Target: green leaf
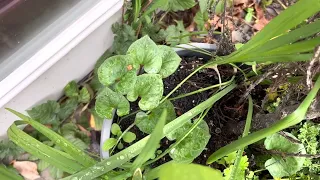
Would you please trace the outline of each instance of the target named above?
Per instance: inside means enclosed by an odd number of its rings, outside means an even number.
[[[20,176],[14,171],[6,167],[5,165],[1,164],[0,165],[0,179],[5,180],[22,180],[24,179]]]
[[[166,42],[172,46],[175,46],[179,44],[184,44],[189,43],[190,39],[190,37],[188,36],[183,36],[190,33],[189,32],[185,30],[184,26],[182,21],[177,21],[177,25],[170,25],[166,30],[167,37],[166,38]]]
[[[74,81],[72,81],[68,83],[64,88],[64,92],[67,97],[78,97],[79,93],[78,86],[76,82]]]
[[[117,142],[117,139],[113,138],[110,138],[108,139],[104,142],[102,147],[103,151],[107,151],[115,146]]]
[[[75,98],[72,98],[68,99],[62,104],[60,109],[58,115],[61,120],[65,120],[67,118],[77,109],[78,105],[78,100]]]
[[[116,23],[112,25],[112,30],[115,35],[114,37],[114,41],[111,48],[112,52],[116,52],[114,53],[120,55],[125,55],[128,49],[133,42],[137,39],[135,30],[130,26],[126,24],[122,24],[117,22],[118,23]]]
[[[113,55],[113,53],[109,50],[108,50],[104,52],[104,54],[100,56],[100,57],[97,61],[94,68],[94,74],[97,74],[98,70],[98,69],[105,60]]]
[[[247,8],[247,13],[245,17],[245,21],[247,22],[251,22],[252,20],[254,9],[252,8]]]
[[[79,149],[84,150],[88,148],[88,145],[90,141],[89,137],[86,134],[79,130],[77,126],[73,123],[66,123],[68,124],[64,124],[64,126],[60,129],[61,133],[62,136],[69,141],[74,145],[79,148]]]
[[[132,142],[136,139],[136,135],[133,133],[129,131],[130,132],[126,132],[123,136],[123,138],[124,142],[131,143]]]
[[[144,16],[145,16],[153,12],[157,9],[162,7],[166,7],[168,4],[169,0],[153,0],[146,10],[145,11],[143,15]]]
[[[117,55],[109,58],[103,63],[101,65],[98,70],[98,76],[101,83],[106,86],[109,86],[114,84],[114,88],[116,92],[118,92],[122,94],[126,94],[134,85],[136,81],[137,76],[136,73],[138,66],[137,64],[133,62],[132,58],[130,56],[122,55]]]
[[[139,106],[142,110],[149,110],[153,109],[158,106],[161,99],[163,95],[163,84],[161,75],[157,74],[143,74],[139,76],[138,75],[137,81],[134,87],[127,95],[127,99],[132,102],[137,100],[139,96],[140,97]]]
[[[198,157],[205,148],[211,136],[210,135],[209,129],[207,124],[205,121],[201,121],[199,125],[180,143],[174,148],[171,150],[169,154],[172,159],[176,162],[191,162],[197,157]],[[191,128],[192,124],[193,123],[186,123],[180,128],[166,136],[169,140],[173,140],[182,138],[187,131]]]
[[[202,14],[206,12],[207,12],[208,5],[210,0],[199,0],[200,11]]]
[[[8,130],[7,133],[9,139],[24,149],[24,150],[37,157],[48,162],[53,165],[60,168],[66,172],[70,173],[74,173],[82,169],[84,167],[79,164],[69,155],[53,148],[43,144],[21,130],[14,124],[12,124]]]
[[[159,119],[159,114],[160,114],[165,110],[167,111],[166,122],[166,123],[170,122],[177,117],[176,116],[176,115],[173,104],[170,101],[166,100],[158,106],[154,109],[153,109],[149,115],[143,112],[140,112],[136,114],[136,120],[135,118],[136,124],[136,125],[139,129],[141,131],[145,133],[150,134],[154,129]]]
[[[141,167],[145,162],[154,156],[155,152],[157,149],[162,138],[163,134],[163,129],[165,124],[166,124],[167,115],[167,111],[168,110],[164,109],[161,114],[159,118],[159,120],[156,125],[150,136],[150,137],[140,154],[135,160],[133,163],[131,170],[135,171],[136,169]]]
[[[7,140],[1,140],[0,143],[0,160],[4,159],[5,158],[13,157],[15,159],[20,155],[25,152],[24,151],[24,150],[11,141]]]
[[[207,12],[201,13],[203,12],[198,11],[195,16],[194,19],[194,20],[197,25],[197,29],[202,31],[206,30],[205,25],[206,21],[207,23],[208,18],[208,14]]]
[[[227,180],[231,179],[231,177],[232,173],[234,173],[233,179],[237,179],[236,180],[240,179],[239,177],[243,177],[242,179],[245,180],[246,171],[249,165],[248,158],[247,156],[240,156],[239,166],[235,172],[233,172],[235,168],[235,165],[230,165],[228,168],[224,169],[223,173],[224,175],[224,179],[228,179]]]
[[[161,56],[161,55],[157,46],[150,38],[149,36],[144,36],[138,40],[133,43],[129,48],[127,54],[132,57],[134,62],[138,64],[143,65],[145,71],[152,74],[157,73],[160,71],[162,63]]]
[[[159,180],[171,180],[175,179],[184,180],[223,180],[222,173],[218,170],[212,169],[212,168],[196,164],[191,164],[171,163],[167,163],[163,165],[162,165],[159,171]]]
[[[148,35],[154,42],[158,43],[164,41],[167,35],[165,30],[161,28],[159,24],[153,24],[151,21],[150,17],[146,16],[146,19],[148,20],[143,21],[143,23],[141,31],[142,36],[144,36]]]
[[[70,157],[76,159],[74,160],[86,167],[93,165],[96,161],[93,159],[80,149],[55,132],[48,128],[42,124],[29,118],[29,117],[11,109],[6,109],[16,115],[20,118],[25,122],[29,124],[52,141],[68,154]],[[33,144],[31,143],[27,143],[27,145]],[[45,157],[49,159],[51,158],[49,157]]]
[[[297,173],[298,171],[302,169],[305,159],[305,157],[295,157],[297,156],[289,157],[282,157],[278,155],[272,155],[272,158],[268,160],[265,162],[265,166],[273,177],[281,178],[282,177],[286,176],[290,176]],[[285,137],[277,133],[266,138],[264,144],[266,149],[269,150],[276,150],[280,152],[289,153],[297,153],[306,154],[306,151],[303,144],[294,143],[289,140]],[[297,140],[297,138],[291,134],[286,132],[285,133],[286,135],[292,138]]]
[[[159,8],[165,11],[182,11],[186,9],[188,9],[196,5],[196,2],[193,0],[170,0],[167,5],[168,6],[161,7]]]
[[[171,48],[167,46],[163,45],[158,45],[159,48],[162,52],[162,65],[160,70],[159,73],[162,77],[163,78],[165,78],[169,76],[174,73],[180,64],[181,60],[181,59],[175,51]]]
[[[105,117],[109,119],[112,119],[114,110],[117,109],[117,115],[119,116],[123,116],[129,113],[130,109],[130,105],[126,98],[122,95],[113,91],[107,87],[105,87],[98,95],[96,101],[95,107],[96,111],[100,116]]]
[[[111,132],[112,134],[117,136],[118,135],[122,133],[121,129],[119,125],[115,123],[113,123],[111,127]]]
[[[79,98],[79,102],[84,103],[88,103],[90,100],[90,94],[87,88],[85,87],[83,87],[80,91]]]
[[[27,112],[30,116],[33,119],[44,124],[54,124],[60,121],[59,120],[58,114],[60,109],[60,104],[55,101],[48,100],[47,102],[32,108],[31,110],[27,110]]]

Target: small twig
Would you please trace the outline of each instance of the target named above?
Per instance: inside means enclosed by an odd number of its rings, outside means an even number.
[[[320,158],[320,154],[313,154],[315,155],[309,154],[293,153],[282,152],[277,150],[269,150],[254,148],[257,150],[265,154],[270,154],[279,155],[283,157],[303,157],[313,159]]]
[[[285,9],[287,9],[287,7],[281,0],[277,0],[278,3]]]
[[[316,62],[320,62],[320,46],[319,46],[315,48],[315,52],[313,57],[309,64],[309,65],[307,69],[307,74],[306,83],[309,89],[309,91],[312,87],[312,81],[313,75],[312,70]]]
[[[277,133],[281,134],[280,135],[284,137],[288,140],[293,143],[300,144],[302,143],[300,141],[289,136],[285,133],[286,132],[281,131]]]

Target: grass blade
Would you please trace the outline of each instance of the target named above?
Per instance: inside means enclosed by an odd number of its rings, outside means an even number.
[[[63,179],[65,180],[80,179],[84,179],[88,180],[93,179],[102,175],[120,166],[131,159],[138,155],[141,151],[150,137],[149,135],[122,151],[112,156],[108,159],[102,161],[88,168],[70,176]],[[181,127],[185,123],[202,112],[213,104],[236,87],[235,83],[230,85],[218,93],[214,95],[208,99],[174,120],[164,126],[164,133],[162,138],[171,132]]]
[[[319,76],[313,88],[308,94],[307,96],[297,109],[291,114],[285,117],[269,127],[255,132],[247,136],[233,142],[232,143],[221,148],[215,152],[208,158],[207,163],[210,164],[216,161],[226,155],[238,149],[243,148],[260,140],[266,137],[284,129],[299,123],[304,119],[307,112],[308,108],[311,104],[317,93],[320,88],[320,78]]]
[[[33,120],[29,117],[22,114],[16,111],[11,109],[6,109],[16,115],[27,123],[31,125],[33,127],[52,141],[57,145],[63,150],[74,158],[78,162],[86,167],[88,167],[92,165],[96,162],[94,159],[89,156],[83,151],[70,142],[60,135],[45,126],[38,122]]]
[[[71,157],[62,152],[55,149],[40,142],[34,138],[24,132],[17,127],[15,123],[13,123],[10,127],[7,132],[9,139],[29,153],[49,163],[66,172],[70,173],[74,173],[84,168],[84,167],[79,164]]]
[[[23,180],[23,178],[17,174],[16,174],[9,169],[8,169],[3,165],[0,164],[0,179],[5,180]]]
[[[162,113],[155,127],[155,128],[151,134],[149,139],[145,146],[139,155],[135,160],[132,165],[131,171],[132,170],[134,171],[139,168],[148,160],[154,155],[157,148],[163,136],[163,129],[166,122],[167,112],[166,108]]]

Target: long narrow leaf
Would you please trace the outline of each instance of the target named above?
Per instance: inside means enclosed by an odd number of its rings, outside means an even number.
[[[27,134],[21,130],[13,123],[10,127],[7,132],[8,138],[26,151],[35,156],[47,162],[66,172],[70,173],[74,173],[83,169],[84,167],[79,164],[73,159],[69,156],[69,157],[62,152],[60,152],[57,150],[40,142],[34,138]]]
[[[84,152],[73,144],[58,134],[40,123],[31,119],[31,118],[11,109],[6,109],[16,115],[23,120],[29,124],[33,127],[52,141],[56,144],[63,150],[67,153],[71,155],[75,160],[86,167],[88,167],[94,164],[95,164],[96,161],[89,156]]]
[[[120,166],[131,159],[138,155],[141,151],[150,137],[149,135],[122,151],[110,157],[110,158],[98,163],[91,167],[81,171],[68,177],[64,178],[64,180],[80,179],[84,179],[88,180],[93,179],[102,175]],[[179,128],[191,119],[199,114],[209,107],[237,86],[235,84],[231,84],[231,85],[227,87],[218,93],[214,95],[208,99],[174,120],[164,126],[164,133],[162,138],[167,135],[171,132]]]
[[[17,174],[16,174],[10,170],[5,167],[5,166],[0,164],[0,179],[3,180],[23,180],[23,178]]]
[[[232,143],[221,148],[215,152],[208,158],[207,163],[210,164],[216,161],[226,155],[238,149],[243,148],[260,140],[266,137],[284,129],[299,123],[304,119],[307,112],[308,108],[311,104],[317,93],[320,88],[320,77],[318,77],[313,89],[309,92],[307,96],[297,109],[291,114],[280,120],[271,126],[267,128],[260,130],[240,139],[233,142]]]
[[[280,35],[295,27],[303,21],[309,17],[320,11],[320,0],[301,0],[296,3],[288,8],[280,14],[275,18],[268,24],[255,36],[247,43],[234,53],[230,56],[245,54],[256,47],[265,43],[271,39]]]
[[[166,120],[167,113],[166,108],[162,113],[155,127],[155,128],[151,134],[149,139],[145,146],[139,155],[135,160],[132,165],[132,166],[131,170],[134,171],[138,168],[139,168],[148,160],[154,155],[157,148],[163,136],[163,128],[165,124]]]

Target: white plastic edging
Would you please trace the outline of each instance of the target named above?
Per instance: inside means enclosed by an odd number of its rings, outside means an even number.
[[[2,107],[25,88],[29,85],[42,74],[53,65],[58,61],[92,32],[110,17],[122,8],[123,0],[102,0],[93,7],[65,30],[52,40],[35,54],[19,67],[15,70],[8,76],[0,82],[0,107]]]

